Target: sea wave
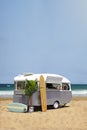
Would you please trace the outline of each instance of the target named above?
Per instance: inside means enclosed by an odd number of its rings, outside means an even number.
[[[85,90],[72,90],[72,96],[87,96],[87,89]],[[14,93],[14,91],[0,91],[0,97],[13,97]]]
[[[13,97],[14,91],[0,91],[0,97]]]
[[[72,93],[73,96],[87,96],[87,89],[85,90],[73,90]]]

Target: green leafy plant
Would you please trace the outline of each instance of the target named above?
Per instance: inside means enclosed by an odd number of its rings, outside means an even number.
[[[24,92],[26,96],[29,96],[29,102],[31,108],[32,105],[32,96],[35,91],[37,91],[38,87],[37,82],[36,80],[26,80],[25,85],[25,87],[24,91],[26,92]]]
[[[25,95],[29,96],[30,98],[34,92],[37,91],[38,86],[37,85],[37,81],[35,80],[29,80],[31,81],[27,80],[26,79],[25,88]]]

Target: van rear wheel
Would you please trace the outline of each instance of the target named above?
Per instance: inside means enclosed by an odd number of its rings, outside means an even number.
[[[57,101],[55,101],[53,105],[53,108],[56,109],[59,107],[59,102]]]

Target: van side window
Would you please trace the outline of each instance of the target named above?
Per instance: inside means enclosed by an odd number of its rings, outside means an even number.
[[[24,89],[25,85],[25,82],[21,81],[19,82],[17,82],[17,90],[21,90]]]
[[[46,88],[51,89],[57,89],[52,85],[54,84],[48,83],[46,83]]]
[[[62,85],[63,90],[69,90],[70,89],[68,84],[64,83]]]

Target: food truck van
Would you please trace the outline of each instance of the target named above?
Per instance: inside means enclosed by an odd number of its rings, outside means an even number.
[[[13,102],[23,103],[24,104],[29,105],[29,97],[25,95],[23,89],[24,91],[25,85],[26,80],[36,80],[37,82],[38,88],[36,92],[34,93],[33,94],[32,99],[32,103],[33,107],[35,106],[39,106],[41,105],[40,94],[40,76],[42,75],[44,78],[46,89],[46,95],[47,105],[53,105],[54,108],[58,108],[59,106],[63,106],[70,102],[72,98],[71,84],[69,80],[65,77],[60,75],[54,74],[34,74],[28,73],[30,74],[26,73],[28,74],[19,75],[15,77],[14,78],[14,83],[15,87],[13,99]]]

